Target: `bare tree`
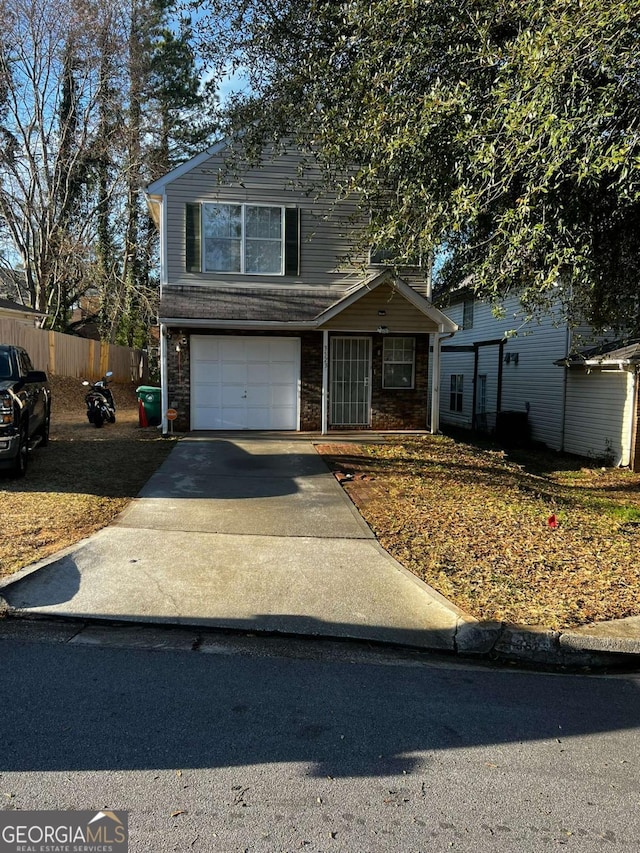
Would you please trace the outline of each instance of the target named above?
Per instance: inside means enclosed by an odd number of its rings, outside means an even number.
[[[6,84],[6,103],[2,118],[0,160],[0,212],[23,267],[32,305],[51,314],[55,325],[63,324],[67,310],[87,288],[86,271],[93,263],[99,204],[90,184],[96,151],[105,143],[100,137],[99,106],[105,81],[101,71],[101,54],[92,35],[105,27],[105,16],[111,13],[105,0],[93,6],[75,0],[70,4],[64,0],[4,0],[0,12],[2,43],[0,50],[0,77]]]

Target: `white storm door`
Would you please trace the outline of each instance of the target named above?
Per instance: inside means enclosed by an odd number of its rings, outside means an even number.
[[[192,336],[191,341],[191,361],[192,429],[197,430],[294,430],[298,428],[298,397],[300,354],[300,342],[298,338],[283,338],[228,336]]]
[[[371,339],[366,337],[332,337],[330,348],[330,422],[331,426],[370,426],[371,394]]]

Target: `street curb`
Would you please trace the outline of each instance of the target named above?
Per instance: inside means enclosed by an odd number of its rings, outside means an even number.
[[[456,636],[456,652],[466,655],[487,657],[496,660],[561,668],[602,667],[619,666],[640,667],[640,636],[614,636],[618,622],[603,623],[574,631],[554,631],[544,627],[490,622],[485,623],[472,620],[462,620]],[[608,626],[616,626],[609,629],[612,633],[605,633]]]

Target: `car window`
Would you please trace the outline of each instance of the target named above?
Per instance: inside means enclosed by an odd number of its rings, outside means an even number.
[[[12,378],[12,371],[11,362],[10,358],[9,353],[5,352],[0,352],[0,380],[6,380]]]

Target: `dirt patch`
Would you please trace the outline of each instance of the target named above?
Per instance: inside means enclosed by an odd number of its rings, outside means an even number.
[[[400,563],[476,618],[548,627],[557,629],[640,614],[640,476],[625,470],[591,468],[578,461],[550,453],[525,453],[478,447],[442,436],[426,436],[400,442],[393,439],[377,445],[327,444],[316,447],[342,481],[343,486],[382,544]]]
[[[163,439],[156,427],[140,428],[135,385],[112,384],[117,410],[117,421],[97,429],[88,423],[84,399],[86,389],[79,380],[50,376],[53,403],[50,443],[47,448],[37,448],[30,456],[30,467],[25,480],[12,480],[3,475],[0,481],[3,534],[0,543],[0,576],[7,575],[76,542],[110,523],[138,493],[144,484],[169,453],[174,443],[171,439]]]

